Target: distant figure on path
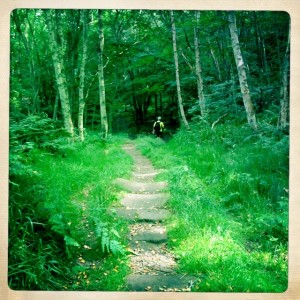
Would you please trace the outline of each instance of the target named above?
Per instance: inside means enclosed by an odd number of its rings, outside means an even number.
[[[157,117],[157,121],[154,122],[153,127],[153,134],[156,134],[156,136],[161,138],[162,137],[162,133],[164,128],[164,125],[162,121],[161,122],[161,117]]]

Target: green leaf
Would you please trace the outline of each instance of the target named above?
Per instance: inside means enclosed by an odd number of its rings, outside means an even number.
[[[111,253],[115,255],[119,254],[124,255],[125,253],[124,247],[120,244],[121,243],[115,240],[111,240],[110,243],[110,249]]]
[[[113,233],[116,237],[121,238],[119,234],[115,229],[111,229],[111,233]]]
[[[64,234],[64,230],[62,226],[60,225],[54,225],[51,227],[51,231],[52,230],[59,234],[63,235]]]
[[[75,240],[72,238],[68,236],[65,236],[64,239],[67,246],[71,246],[80,247],[79,243]]]

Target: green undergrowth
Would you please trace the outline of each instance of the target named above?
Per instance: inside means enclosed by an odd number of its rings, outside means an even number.
[[[173,214],[168,223],[169,246],[179,258],[179,270],[184,273],[194,274],[199,278],[193,287],[193,291],[232,292],[284,292],[287,286],[288,192],[288,160],[289,144],[288,137],[275,128],[268,128],[254,133],[249,127],[231,124],[218,124],[213,130],[205,124],[192,125],[191,130],[181,130],[168,142],[152,137],[142,136],[135,141],[142,153],[150,158],[155,166],[167,170],[159,177],[168,181],[171,195],[168,205]]]
[[[10,288],[17,290],[122,290],[124,277],[128,270],[125,252],[126,243],[127,223],[121,220],[117,220],[107,213],[107,209],[117,198],[117,191],[111,183],[115,178],[128,176],[133,164],[132,159],[120,148],[125,139],[118,137],[111,137],[106,140],[102,140],[97,136],[89,135],[83,143],[77,142],[67,145],[53,140],[47,142],[52,145],[51,150],[39,147],[39,143],[33,141],[21,143],[17,139],[11,143],[10,156],[11,167],[10,174],[9,229],[9,266],[8,281]],[[30,149],[22,152],[18,147],[25,146],[30,144]]]

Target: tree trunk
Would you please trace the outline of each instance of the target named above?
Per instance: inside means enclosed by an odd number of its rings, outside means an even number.
[[[71,138],[75,137],[74,136],[74,129],[72,120],[71,115],[71,111],[70,107],[68,90],[66,77],[62,52],[63,50],[58,46],[56,34],[53,27],[52,14],[52,10],[48,10],[46,13],[47,24],[49,32],[49,37],[50,47],[52,50],[52,58],[54,67],[55,75],[56,82],[61,102],[65,130],[70,134]]]
[[[86,99],[84,95],[85,80],[85,68],[87,57],[87,26],[88,12],[87,10],[83,10],[81,11],[82,15],[81,14],[83,28],[82,35],[82,51],[81,64],[79,78],[80,76],[79,83],[79,96],[78,117],[78,127],[80,140],[83,141],[84,139],[84,128],[83,123],[85,107],[85,101]]]
[[[201,76],[202,71],[200,61],[199,40],[199,30],[198,25],[200,17],[200,13],[199,11],[195,11],[196,25],[194,28],[194,37],[195,57],[195,71],[197,79],[197,91],[199,103],[200,108],[201,116],[204,116],[205,112],[205,100],[203,90],[203,85],[202,74]]]
[[[159,104],[160,112],[160,116],[164,115],[163,114],[163,103],[162,98],[162,94],[160,91],[159,100]]]
[[[282,65],[281,58],[281,54],[280,47],[281,41],[279,37],[279,30],[277,26],[275,33],[276,31],[276,50],[278,66],[280,72],[279,73],[279,78],[281,78]]]
[[[56,94],[54,106],[53,113],[53,120],[57,121],[55,120],[57,120],[57,116],[59,101],[59,96],[60,95]]]
[[[245,69],[245,65],[239,43],[239,40],[237,32],[235,12],[233,11],[229,11],[228,14],[229,28],[230,30],[232,46],[234,54],[237,69],[238,73],[241,91],[244,105],[246,112],[249,125],[255,130],[257,129],[257,125],[256,118],[253,105],[251,98],[247,80],[246,70]]]
[[[217,30],[216,43],[217,41],[218,51],[221,59],[223,74],[224,79],[228,81],[231,77],[230,70],[230,62],[228,58],[228,49],[229,45],[228,40],[228,32],[225,27],[226,26],[220,26]],[[217,13],[218,18],[223,19],[223,12],[219,11]]]
[[[171,9],[170,13],[171,17],[172,33],[173,44],[174,60],[175,66],[176,80],[177,90],[178,102],[180,113],[181,120],[186,127],[189,128],[189,125],[185,115],[181,93],[180,80],[179,70],[178,55],[177,49],[176,34],[176,29],[173,11]]]
[[[218,79],[221,83],[222,81],[222,77],[220,68],[219,63],[219,62],[216,56],[213,48],[208,39],[207,38],[207,42],[208,42],[211,55],[214,64],[217,72],[218,74]]]
[[[72,118],[74,123],[78,120],[77,116],[78,116],[79,103],[78,90],[78,84],[80,80],[79,73],[81,71],[77,72],[77,69],[80,70],[80,58],[79,43],[82,35],[81,33],[80,26],[82,23],[82,10],[70,10],[67,15],[67,18],[65,22],[67,22],[69,29],[67,36],[66,65],[66,69],[68,73],[68,82],[69,92],[71,111]]]
[[[143,109],[143,122],[144,120],[143,125],[144,125],[147,120],[148,109],[151,103],[151,96],[148,92],[146,96],[146,97],[142,99],[143,101],[143,107],[142,105]]]
[[[233,70],[233,65],[231,68],[231,96],[235,114],[238,114],[238,105],[236,100],[237,98],[236,93],[235,78]]]
[[[40,74],[38,74],[36,64],[35,65],[34,53],[33,49],[36,47],[32,46],[28,37],[28,34],[21,29],[21,22],[19,18],[18,12],[19,11],[15,10],[12,13],[12,17],[16,26],[16,29],[19,34],[25,48],[29,64],[30,84],[32,88],[32,107],[31,112],[34,113],[40,113],[40,101],[39,97],[40,87]],[[29,28],[31,28],[31,25],[28,18],[27,19],[27,20]],[[32,33],[32,40],[34,41],[35,38]]]
[[[158,96],[156,92],[154,95],[154,115],[157,116],[158,116]]]
[[[101,133],[102,137],[106,138],[108,134],[108,125],[106,107],[105,90],[104,73],[103,60],[104,38],[103,28],[102,17],[102,11],[98,9],[98,17],[99,39],[99,50],[98,65],[98,69],[99,91],[100,108],[101,122]]]
[[[94,127],[96,112],[96,104],[94,104],[92,116],[92,131],[94,131]]]
[[[262,79],[260,72],[261,81],[263,78],[266,78],[268,85],[269,83],[269,73],[270,73],[268,64],[267,60],[266,49],[265,43],[261,27],[260,22],[258,18],[258,13],[254,11],[255,34],[256,40],[256,44],[258,56],[258,60],[259,66],[261,68],[261,72],[265,75]]]
[[[290,25],[289,23],[289,28],[287,45],[283,62],[282,73],[282,84],[280,94],[281,97],[280,102],[281,109],[280,110],[280,127],[283,129],[287,128],[288,124],[288,103],[289,95],[288,84],[289,86],[288,79],[289,64],[290,44]]]

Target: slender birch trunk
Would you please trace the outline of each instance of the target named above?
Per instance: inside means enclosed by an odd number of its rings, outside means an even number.
[[[239,40],[237,32],[235,12],[233,11],[229,11],[228,14],[229,28],[230,30],[232,46],[234,54],[237,69],[238,73],[241,91],[243,99],[244,106],[246,111],[247,119],[250,126],[255,130],[257,129],[257,125],[255,113],[253,105],[250,94],[247,78],[245,65],[240,47]]]
[[[105,90],[104,73],[103,60],[104,38],[103,28],[102,17],[102,11],[98,9],[98,18],[99,40],[99,50],[98,65],[98,69],[99,91],[100,110],[101,118],[101,135],[105,138],[107,137],[108,133],[108,125],[106,107]]]
[[[74,129],[72,120],[71,115],[71,110],[69,100],[69,96],[66,77],[62,50],[59,46],[57,42],[57,38],[56,33],[54,29],[52,17],[52,10],[48,10],[46,13],[46,19],[49,32],[49,39],[51,51],[55,74],[55,78],[61,102],[62,111],[65,129],[69,133],[72,138],[74,137]],[[57,31],[60,31],[59,27]]]
[[[200,108],[201,116],[204,116],[205,112],[205,99],[203,91],[203,84],[202,75],[202,70],[200,62],[199,40],[199,30],[198,26],[200,18],[200,13],[199,11],[195,11],[196,26],[194,28],[194,37],[195,57],[195,71],[197,79],[197,91],[199,103]]]
[[[170,13],[171,17],[172,33],[173,44],[174,60],[175,66],[176,80],[177,90],[178,102],[181,119],[181,120],[186,127],[189,128],[189,125],[185,115],[181,93],[180,82],[179,68],[178,57],[177,47],[176,36],[176,29],[173,11],[171,9]]]
[[[282,84],[280,94],[281,97],[280,102],[281,109],[280,110],[280,126],[283,130],[284,129],[288,126],[288,101],[289,97],[288,82],[289,59],[290,47],[290,25],[289,23],[289,28],[287,45],[283,62],[282,73]]]
[[[88,11],[86,10],[82,10],[81,13],[81,19],[83,27],[82,38],[82,53],[80,71],[79,78],[80,76],[79,83],[79,95],[78,116],[78,127],[80,140],[83,141],[84,139],[84,128],[83,124],[85,107],[85,103],[86,99],[84,95],[85,79],[85,68],[87,57],[87,27]]]

